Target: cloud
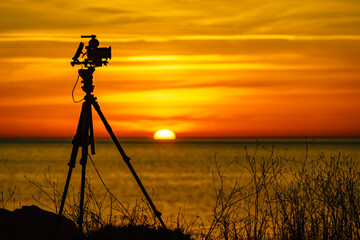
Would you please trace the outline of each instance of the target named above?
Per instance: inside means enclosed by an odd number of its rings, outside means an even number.
[[[55,33],[60,31],[70,33],[85,31],[108,33],[137,34],[142,35],[146,34],[161,35],[236,35],[261,34],[274,35],[278,34],[285,35],[359,35],[358,29],[360,4],[356,1],[310,1],[292,2],[280,0],[272,1],[242,1],[230,0],[225,2],[221,1],[192,1],[190,5],[189,1],[167,1],[162,0],[152,1],[122,2],[119,9],[117,1],[110,1],[99,3],[93,0],[88,0],[86,4],[70,1],[15,1],[5,0],[0,3],[0,32],[29,31],[44,32],[44,30]]]
[[[93,13],[106,15],[107,14],[124,14],[133,13],[133,11],[126,10],[115,8],[117,7],[111,6],[107,6],[109,7],[84,7],[82,10],[82,11],[87,12],[93,12]]]

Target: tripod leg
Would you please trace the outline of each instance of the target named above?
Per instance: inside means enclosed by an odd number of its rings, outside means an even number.
[[[82,156],[80,162],[82,166],[81,186],[80,197],[80,202],[79,207],[80,211],[78,220],[77,221],[80,229],[82,229],[83,218],[84,206],[85,181],[86,179],[86,167],[88,154],[89,136],[89,130],[92,116],[91,115],[91,103],[87,101],[84,104],[84,108],[82,130]]]
[[[106,129],[110,135],[113,141],[121,155],[123,159],[127,165],[136,181],[142,191],[144,195],[151,207],[155,215],[158,219],[162,226],[169,236],[170,239],[172,239],[168,231],[166,226],[161,217],[161,213],[157,210],[146,190],[134,169],[133,168],[130,162],[130,158],[126,155],[123,149],[117,139],[106,119],[103,114],[98,103],[94,100],[93,99],[92,103],[94,107],[102,121],[105,126]]]
[[[69,163],[68,162],[69,168],[65,185],[59,210],[58,215],[57,222],[55,228],[55,240],[57,236],[58,229],[60,225],[61,218],[65,202],[72,173],[72,172],[75,167],[76,160],[81,140],[80,138],[82,129],[84,108],[84,104],[83,104],[78,124],[76,133],[72,142],[73,146]]]
[[[91,154],[94,155],[95,155],[95,146],[94,139],[93,124],[92,113],[91,104],[89,107],[90,114],[89,112],[90,116],[89,127],[90,134],[90,138]]]

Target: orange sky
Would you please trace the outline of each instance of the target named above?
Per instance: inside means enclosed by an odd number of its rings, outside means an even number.
[[[284,0],[262,1],[215,0],[170,1],[166,0],[110,1],[65,1],[55,0],[41,1],[1,0],[0,8],[0,137],[72,137],[75,132],[81,106],[72,102],[71,91],[76,80],[78,67],[71,67],[70,62],[80,41],[88,41],[79,37],[83,34],[96,34],[103,48],[111,45],[113,58],[107,67],[97,68],[94,74],[95,92],[102,110],[118,137],[151,137],[156,130],[167,128],[173,130],[178,137],[196,137],[213,136],[217,137],[306,136],[360,136],[360,4],[359,0],[313,1],[288,1]],[[95,137],[108,136],[98,117],[94,115]],[[75,99],[82,99],[83,93],[79,84],[75,91]]]

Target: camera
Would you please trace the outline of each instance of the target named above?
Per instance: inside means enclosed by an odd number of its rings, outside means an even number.
[[[80,43],[71,63],[72,66],[77,65],[82,65],[82,64],[86,67],[100,67],[104,64],[105,65],[107,65],[108,61],[108,59],[111,59],[111,47],[105,48],[107,47],[103,47],[99,48],[99,42],[96,38],[96,35],[82,35],[81,38],[91,38],[89,41],[88,46],[85,46],[86,52],[84,53],[82,52],[84,47],[84,43],[80,41]],[[82,53],[82,57],[86,56],[88,58],[86,58],[82,61],[79,60],[79,58]]]

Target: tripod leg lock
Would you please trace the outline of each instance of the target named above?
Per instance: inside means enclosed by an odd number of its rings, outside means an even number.
[[[162,213],[156,210],[157,211],[154,211],[155,216],[158,218],[160,218],[162,214]]]
[[[72,141],[72,143],[73,145],[78,147],[82,145],[82,143],[81,139],[79,135],[75,135]]]
[[[80,160],[80,164],[82,165],[86,165],[87,163],[87,155],[86,157],[82,157]]]
[[[129,163],[131,159],[129,158],[131,157],[125,156],[124,155],[123,160],[127,163]]]
[[[67,165],[72,168],[75,168],[75,163],[73,163],[70,161]]]

